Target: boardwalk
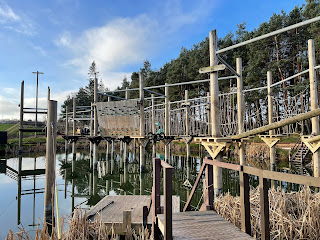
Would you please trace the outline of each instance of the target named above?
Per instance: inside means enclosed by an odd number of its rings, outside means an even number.
[[[189,212],[173,213],[172,217],[173,237],[175,239],[235,239],[251,239],[253,238],[243,232],[237,227],[232,224],[213,211],[191,211]],[[164,232],[164,214],[158,215],[159,223],[159,227],[163,235]]]

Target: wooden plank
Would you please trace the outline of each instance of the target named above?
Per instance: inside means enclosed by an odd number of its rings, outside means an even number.
[[[227,169],[239,171],[240,169],[240,165],[228,163],[222,162],[215,160],[213,160],[206,158],[205,157],[204,162],[205,164],[212,165],[219,167],[225,168]]]
[[[213,211],[187,211],[189,212],[173,213],[173,237],[175,240],[178,239],[230,239],[234,240],[239,239],[254,239],[248,235],[232,224]],[[160,214],[158,217],[159,225],[160,229],[163,229],[164,215]]]
[[[223,64],[219,64],[221,65],[210,66],[208,67],[204,67],[199,69],[199,73],[208,73],[218,71],[224,70],[227,67]]]

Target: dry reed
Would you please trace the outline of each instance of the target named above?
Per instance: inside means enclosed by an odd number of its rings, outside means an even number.
[[[80,209],[76,209],[72,217],[70,216],[66,218],[60,218],[61,232],[61,236],[60,240],[83,239],[81,240],[97,239],[101,240],[108,239],[120,239],[119,235],[115,234],[113,228],[107,228],[102,221],[101,217],[95,217],[94,221],[87,220],[86,212]],[[37,240],[58,240],[57,229],[53,228],[51,236],[48,232],[48,229],[45,224],[42,229],[38,228],[35,230],[34,239]],[[129,239],[142,240],[151,239],[148,229],[142,229],[137,233],[129,227],[127,229],[125,239]],[[18,232],[14,233],[10,230],[8,236],[7,234],[6,240],[13,240],[32,239],[31,234],[26,231],[21,227]],[[69,223],[68,229],[64,232],[63,227]]]
[[[312,193],[308,187],[306,187],[297,192],[287,193],[281,189],[269,189],[270,228],[271,239],[320,239],[320,193]],[[223,217],[239,227],[241,227],[240,197],[233,197],[229,192],[217,198],[214,204],[216,211]],[[261,235],[260,226],[260,202],[259,189],[255,188],[250,191],[251,222],[252,230],[252,235],[256,238],[260,239]]]

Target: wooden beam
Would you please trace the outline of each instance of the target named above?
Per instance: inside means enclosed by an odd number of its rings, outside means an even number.
[[[199,73],[209,73],[218,71],[225,70],[226,66],[227,65],[221,64],[220,65],[216,65],[207,67],[204,67],[199,69]]]
[[[311,118],[315,117],[320,115],[320,108],[313,110],[308,112],[299,114],[293,117],[276,122],[271,124],[254,129],[237,135],[231,137],[231,139],[235,140],[239,140],[250,136],[260,134],[267,131],[285,126],[291,124],[305,120]]]

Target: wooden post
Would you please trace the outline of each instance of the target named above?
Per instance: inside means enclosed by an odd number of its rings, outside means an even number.
[[[126,231],[128,226],[131,230],[131,210],[129,211],[123,211],[123,226],[122,226],[124,231]]]
[[[189,114],[188,97],[188,90],[185,90],[185,117],[186,125],[185,134],[188,138],[189,134],[189,121],[190,119]],[[189,163],[190,159],[190,154],[191,156],[190,151],[191,153],[190,148],[190,141],[187,141],[186,144],[186,148],[187,160]]]
[[[140,106],[140,137],[145,137],[145,127],[144,108],[144,77],[142,73],[140,71],[139,76],[139,88]],[[145,147],[143,143],[141,141],[140,146],[140,172],[144,172],[145,162]],[[140,140],[143,141],[143,139]]]
[[[272,73],[273,72],[269,71],[267,73],[267,80],[268,98],[268,120],[269,124],[272,124],[273,122],[273,113],[272,94],[272,90],[271,86],[272,82]],[[270,148],[270,169],[271,171],[275,171],[276,167],[276,155],[275,146],[271,147]],[[274,135],[275,133],[274,128],[273,130],[269,130],[269,135]]]
[[[242,60],[241,58],[237,58],[236,61],[236,68],[237,72],[240,76],[241,77],[237,77],[237,96],[238,116],[238,133],[241,134],[244,130],[244,115],[245,109],[243,91],[243,87],[242,68]],[[245,165],[245,152],[244,143],[241,141],[239,144],[239,155],[240,165]]]
[[[267,179],[263,178],[263,176],[259,176],[260,199],[261,225],[261,238],[262,240],[266,240],[270,239],[270,235],[269,218],[269,209],[268,190],[268,183]]]
[[[239,171],[240,185],[240,195],[241,215],[241,229],[242,231],[247,233],[247,234],[251,235],[251,230],[250,211],[250,191],[249,178],[248,174],[243,172],[243,166],[241,166],[241,170]]]
[[[152,197],[152,233],[154,237],[154,239],[158,239],[160,236],[160,231],[158,227],[156,219],[157,215],[161,213],[160,204],[160,185],[161,181],[160,178],[161,164],[161,160],[158,158],[153,158],[153,178]]]
[[[205,210],[205,211],[214,209],[213,208],[213,166],[211,165],[206,165],[205,172],[205,179],[204,194],[203,205],[201,208],[201,210]]]
[[[169,87],[167,86],[165,86],[165,118],[164,130],[165,136],[169,136],[169,123],[170,125],[169,116]],[[165,144],[165,161],[168,162],[169,160],[169,145],[167,144]],[[164,84],[167,85],[167,83]]]
[[[65,136],[68,136],[68,108],[66,105],[66,110],[65,115],[66,113],[65,118]],[[68,140],[65,140],[65,150],[67,154],[68,148]]]
[[[115,146],[114,141],[116,140],[112,139],[111,150],[111,174],[115,173],[114,172],[114,168],[115,154],[115,148],[114,144]]]
[[[76,134],[76,124],[75,120],[76,116],[76,100],[74,96],[73,99],[73,136],[77,135]],[[72,151],[75,155],[76,149],[76,144],[74,141],[72,144]]]
[[[98,101],[98,93],[97,95],[98,89],[98,81],[96,76],[95,75],[94,84],[94,107],[93,105],[94,112],[94,137],[97,137],[98,133],[98,122],[97,109],[96,104]],[[98,159],[97,152],[97,145],[95,141],[93,144],[93,167],[96,171],[97,167],[97,163]]]
[[[311,110],[313,110],[318,109],[318,97],[317,82],[315,70],[316,63],[315,58],[315,53],[314,40],[309,38],[308,43],[308,48],[309,68],[310,88],[311,106]],[[319,148],[317,151],[313,153],[314,176],[315,177],[319,177],[320,175],[320,155]],[[312,125],[312,134],[316,136],[320,135],[319,126],[319,117],[314,117],[311,119]]]
[[[211,135],[211,130],[212,132],[211,127],[211,123],[212,125],[211,121],[211,117],[210,106],[211,99],[210,96],[210,92],[207,92],[207,105],[208,103],[207,108],[207,116],[208,120],[207,118],[208,124],[208,135]]]
[[[50,87],[48,86],[47,99],[48,100],[50,100]]]
[[[154,134],[156,134],[155,127],[155,111],[154,107],[155,103],[154,98],[154,94],[151,94],[151,104],[152,112],[151,110],[152,116],[151,116],[152,132]],[[156,141],[153,141],[152,144],[153,144],[152,147],[152,156],[153,158],[156,157]]]
[[[48,104],[47,111],[48,111],[47,118],[47,129],[46,152],[46,173],[45,184],[44,207],[44,220],[51,225],[54,224],[53,216],[54,208],[54,203],[53,198],[54,200],[55,178],[55,163],[56,145],[57,123],[57,101],[49,100],[47,106]]]
[[[128,87],[126,87],[125,96],[126,99],[129,100],[129,92]]]
[[[221,137],[220,128],[220,120],[219,97],[218,74],[218,72],[210,72],[210,105],[211,123],[212,121],[211,128],[211,133],[212,137]],[[209,32],[209,40],[210,62],[210,66],[214,66],[218,64],[218,59],[216,55],[217,40],[216,31],[214,30]],[[214,195],[217,196],[222,192],[223,183],[222,185],[222,169],[214,165]],[[215,160],[221,161],[221,153],[219,153]]]
[[[164,180],[163,178],[164,186],[163,188],[164,196],[164,238],[165,240],[169,240],[173,239],[172,232],[172,174],[174,170],[174,168],[164,168]]]
[[[23,140],[23,131],[22,133],[23,125],[23,116],[24,100],[24,81],[22,81],[21,84],[21,88],[20,105],[20,115],[19,130],[20,128],[19,133],[19,152],[23,151],[22,150]]]
[[[93,132],[93,123],[94,111],[92,103],[91,104],[90,120],[90,137],[92,137],[94,133]],[[93,144],[90,140],[90,151],[89,149],[90,153],[90,170],[93,166]]]

